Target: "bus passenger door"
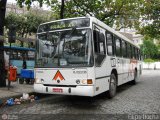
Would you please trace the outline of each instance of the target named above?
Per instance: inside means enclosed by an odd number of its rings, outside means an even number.
[[[96,77],[95,86],[96,84],[95,89],[95,94],[98,94],[105,91],[107,88],[106,84],[107,84],[106,76],[107,72],[107,70],[106,65],[107,67],[106,58],[106,53],[105,38],[104,33],[105,35],[105,30],[98,26],[94,25],[93,28],[94,28],[93,32],[94,44],[94,54],[95,64],[94,62],[95,66],[95,79]]]

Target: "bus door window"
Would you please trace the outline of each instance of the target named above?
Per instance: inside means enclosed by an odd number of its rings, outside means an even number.
[[[95,53],[99,53],[100,50],[99,49],[98,41],[99,35],[99,29],[97,29],[93,31],[94,43],[94,51]]]
[[[112,55],[114,55],[114,48],[113,35],[111,33],[107,32],[106,33],[106,39],[107,43],[106,41],[107,45],[107,54],[111,56]]]
[[[103,33],[100,29],[95,26],[94,27],[93,35],[94,39],[94,47],[95,57],[95,61],[97,66],[100,66],[102,62],[105,57],[106,52],[105,45],[105,38]]]

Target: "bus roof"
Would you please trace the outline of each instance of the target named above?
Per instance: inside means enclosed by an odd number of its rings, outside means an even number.
[[[33,48],[20,47],[15,46],[11,46],[11,49],[19,50],[30,51],[35,51],[35,49]],[[5,49],[10,49],[10,46],[4,46]]]
[[[94,17],[88,16],[84,16],[86,17],[79,17],[69,18],[57,20],[44,23],[40,24],[41,25],[48,24],[54,22],[62,21],[67,20],[77,19],[86,18],[90,18],[90,20],[94,23],[95,23],[101,27],[107,30],[112,33],[118,37],[119,37],[133,45],[137,47],[138,49],[139,47],[139,46],[135,44],[129,39],[123,35],[121,34],[117,31],[107,25],[103,22]]]

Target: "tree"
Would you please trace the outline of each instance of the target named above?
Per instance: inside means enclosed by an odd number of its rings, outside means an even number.
[[[118,27],[122,27],[122,18],[123,20],[123,27],[130,27],[135,24],[138,20],[140,15],[140,9],[139,9],[141,5],[143,0],[103,0],[83,0],[79,1],[75,0],[67,0],[69,1],[65,1],[65,5],[64,18],[74,17],[81,16],[86,16],[86,14],[93,15],[94,13],[94,16],[104,22],[108,25],[113,26],[113,24],[117,24]],[[59,15],[61,11],[60,6],[61,8],[61,2],[55,2],[50,4],[54,13],[56,19],[59,19]]]
[[[153,40],[149,39],[145,39],[144,38],[143,43],[140,47],[141,47],[141,50],[145,59],[148,58],[152,58],[150,59],[156,58],[154,57],[158,55],[158,48],[153,42]]]
[[[65,5],[64,4],[64,0],[61,0],[61,7],[60,18],[63,19],[64,17],[64,9]]]
[[[3,50],[0,50],[0,87],[2,87],[6,86],[5,73],[4,57],[4,55]],[[4,33],[4,21],[5,17],[6,3],[8,1],[4,0],[0,0],[0,35],[3,35]],[[0,40],[0,47],[3,47],[3,40]]]
[[[51,6],[53,11],[54,11],[54,16],[56,19],[72,17],[81,16],[86,16],[86,14],[90,14],[90,15],[94,14],[97,18],[103,21],[108,25],[113,26],[113,24],[116,24],[118,28],[119,27],[131,27],[134,25],[135,25],[139,24],[138,20],[140,15],[140,8],[142,5],[144,0],[101,0],[79,0],[81,1],[73,0],[68,0],[64,2],[64,0],[61,0],[61,2],[58,0],[17,0],[17,2],[22,8],[23,4],[24,4],[28,6],[28,8],[30,7],[32,2],[34,1],[38,1],[40,4],[41,7],[43,4],[47,4]],[[123,19],[123,24],[122,22]],[[65,12],[64,10],[65,8]]]
[[[37,31],[37,29],[39,25],[40,24],[44,22],[48,21],[48,16],[46,15],[38,15],[32,11],[30,11],[26,14],[22,14],[22,15],[14,13],[10,13],[6,16],[5,21],[5,25],[7,29],[13,24],[16,26],[17,36],[19,37],[23,37],[27,38],[27,37],[36,33]],[[21,46],[23,46],[23,44],[21,41]]]
[[[142,35],[146,35],[153,38],[159,39],[160,37],[160,1],[158,0],[144,0],[143,7],[141,9],[142,23],[143,23],[139,28],[139,30]]]

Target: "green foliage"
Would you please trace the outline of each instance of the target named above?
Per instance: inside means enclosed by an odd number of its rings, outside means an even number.
[[[131,27],[134,25],[139,25],[138,18],[139,20],[140,12],[140,6],[142,6],[143,2],[143,0],[86,0],[66,0],[65,3],[64,18],[76,17],[79,16],[86,16],[86,14],[93,14],[99,19],[103,21],[107,24],[111,26],[113,26],[113,24],[116,24],[119,29],[122,27]],[[36,1],[40,2],[40,6],[45,3],[51,6],[54,13],[55,14],[53,14],[56,19],[58,19],[60,18],[61,8],[61,2],[58,0],[17,0],[17,3],[22,7],[23,4],[27,5],[29,9],[31,2]]]
[[[111,26],[116,23],[118,27],[119,25],[121,28],[123,23],[123,27],[130,27],[135,24],[135,20],[136,22],[138,18],[139,19],[140,12],[138,8],[141,4],[141,0],[114,0],[116,1],[110,0],[83,0],[79,1],[75,0],[68,0],[70,1],[65,1],[65,9],[64,16],[65,18],[81,16],[86,16],[86,14],[90,14],[90,15],[94,14],[95,17],[103,21],[107,24]],[[56,12],[55,17],[57,19],[59,19],[59,16],[61,3],[57,1],[57,3],[54,2],[54,4],[51,3],[52,7],[52,11],[53,10],[55,14]]]
[[[144,62],[149,63],[151,63],[156,62],[154,60],[149,58],[150,59],[144,59]]]
[[[158,47],[154,44],[152,40],[144,40],[142,45],[140,46],[142,53],[145,59],[146,58],[155,58],[158,54]]]
[[[14,13],[10,13],[6,16],[5,21],[5,25],[7,29],[8,29],[11,24],[14,24],[16,27],[17,35],[20,37],[27,37],[27,35],[30,35],[35,34],[40,23],[42,23],[48,21],[46,16],[40,15],[38,15],[32,12],[28,12],[27,14],[22,15]]]
[[[144,24],[141,26],[140,26],[139,30],[142,35],[145,35],[150,36],[150,37],[159,39],[160,37],[160,1],[158,0],[144,0],[143,7],[141,9],[141,13],[143,22],[145,22],[145,24]]]
[[[64,18],[67,18],[80,16],[84,16],[87,14],[93,14],[99,19],[103,21],[108,25],[112,27],[114,25],[116,25],[117,29],[120,29],[124,27],[128,27],[132,28],[134,27],[139,30],[140,34],[149,36],[153,38],[160,38],[160,4],[159,0],[67,0],[65,1],[64,14]],[[55,19],[59,19],[60,18],[61,8],[62,3],[58,0],[17,0],[17,2],[21,8],[24,4],[27,5],[29,9],[30,7],[32,2],[37,1],[40,3],[40,6],[44,5],[42,4],[47,4],[51,6],[54,13],[53,15]],[[140,23],[144,23],[145,24],[140,24]]]

